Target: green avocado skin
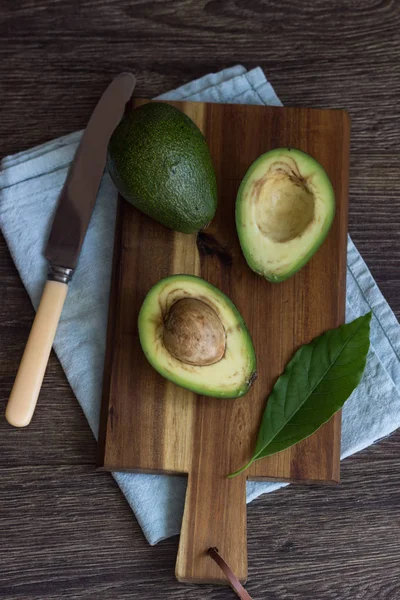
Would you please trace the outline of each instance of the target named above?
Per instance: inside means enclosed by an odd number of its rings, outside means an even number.
[[[201,132],[192,120],[181,111],[167,104],[156,102],[151,102],[137,108],[130,114],[124,117],[114,132],[108,145],[107,167],[113,181],[122,196],[142,212],[171,229],[185,233],[194,233],[205,227],[213,219],[217,205],[217,186],[215,173],[207,144]]]

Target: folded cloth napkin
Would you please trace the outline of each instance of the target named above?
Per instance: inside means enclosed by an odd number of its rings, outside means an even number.
[[[96,437],[98,432],[109,291],[117,194],[107,174],[103,178],[76,272],[67,298],[54,346],[67,377]],[[350,320],[372,309],[371,342],[367,365],[362,381],[343,409],[342,458],[360,450],[394,431],[400,424],[400,326],[378,288],[356,248],[348,239],[346,320]],[[17,268],[35,308],[39,302],[47,272],[47,264],[42,254],[59,193],[82,132],[77,132],[4,159],[0,176],[0,225]],[[150,545],[179,533],[187,481],[185,477],[119,473],[113,474],[138,520]],[[255,104],[282,105],[260,67],[248,72],[240,65],[215,74],[211,74],[159,97],[163,99]],[[262,493],[271,492],[287,484],[279,483],[248,482],[247,487],[248,503]]]

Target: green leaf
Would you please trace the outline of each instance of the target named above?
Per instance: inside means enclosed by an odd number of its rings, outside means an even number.
[[[365,367],[369,344],[370,323],[372,314],[371,312],[349,323],[324,333],[299,349],[287,365],[284,372],[278,379],[270,395],[263,415],[253,456],[245,466],[228,477],[233,477],[246,469],[255,461],[286,449],[310,436],[332,417],[343,405],[360,382]]]

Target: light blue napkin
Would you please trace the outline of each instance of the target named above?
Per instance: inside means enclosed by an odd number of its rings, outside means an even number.
[[[110,278],[117,194],[107,174],[104,174],[97,202],[84,244],[78,267],[71,285],[55,341],[54,347],[74,392],[96,437],[98,432]],[[42,255],[58,196],[82,133],[77,132],[4,159],[0,176],[0,225],[17,268],[35,307],[39,302],[47,271],[47,264]],[[349,238],[348,246],[346,319],[350,320],[372,309],[373,313],[370,353],[363,380],[346,404],[343,413],[342,458],[355,453],[394,431],[400,424],[400,326],[380,292],[360,255]],[[180,529],[186,485],[185,477],[113,473],[137,518],[150,545],[178,533]],[[218,73],[208,75],[160,97],[164,99],[277,105],[281,103],[259,67],[249,72],[240,65]],[[273,491],[287,484],[250,482],[247,486],[247,502],[264,493]]]

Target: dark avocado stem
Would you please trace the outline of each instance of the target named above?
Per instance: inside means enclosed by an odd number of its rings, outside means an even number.
[[[250,388],[256,380],[258,378],[258,374],[257,371],[254,371],[251,376],[248,383],[249,387]]]

